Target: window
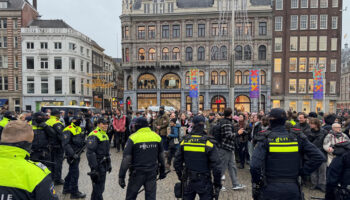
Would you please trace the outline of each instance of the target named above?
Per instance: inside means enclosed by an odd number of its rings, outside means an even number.
[[[199,74],[199,83],[200,85],[204,85],[205,73],[202,71],[200,71]]]
[[[228,27],[226,23],[222,23],[221,25],[220,23],[220,35],[227,35],[228,31]]]
[[[320,69],[323,69],[325,73],[326,71],[327,58],[325,57],[320,57],[319,60],[319,65]]]
[[[309,51],[317,51],[317,38],[318,40],[317,36],[310,36],[309,41]]]
[[[0,8],[8,8],[8,2],[7,1],[5,2],[0,2]]]
[[[260,46],[258,51],[259,51],[258,59],[261,60],[266,60],[266,46],[262,45]]]
[[[336,16],[332,16],[332,26],[331,24],[332,29],[337,29],[338,27],[338,17]]]
[[[173,60],[179,60],[180,58],[180,49],[176,47],[174,48],[173,49],[172,56]]]
[[[332,7],[334,8],[338,7],[338,0],[332,0]]]
[[[157,82],[155,76],[153,74],[145,73],[147,74],[142,74],[138,79],[137,85],[138,89],[156,89],[157,87]]]
[[[18,91],[19,89],[19,77],[16,76],[15,79],[15,90]]]
[[[309,60],[309,72],[313,72],[313,71],[315,68],[317,64],[317,58],[315,57],[310,57]]]
[[[247,44],[244,48],[244,59],[247,60],[251,60],[252,55],[251,51],[251,47],[248,45]]]
[[[289,59],[289,63],[290,61],[289,66],[289,72],[297,72],[297,58],[293,57]]]
[[[289,93],[296,93],[296,86],[297,82],[296,84],[296,79],[289,79]]]
[[[150,4],[144,4],[144,12],[145,14],[149,14],[150,10]]]
[[[249,74],[250,76],[249,71],[245,71],[243,74],[243,85],[249,85]]]
[[[40,62],[41,69],[48,69],[48,58],[42,58],[41,57]]]
[[[46,42],[41,42],[40,45],[41,49],[48,49],[48,43]]]
[[[331,65],[330,72],[336,72],[337,70],[337,60],[335,59],[331,59]]]
[[[192,37],[193,35],[193,24],[186,24],[186,37]]]
[[[320,29],[327,29],[327,20],[328,22],[327,18],[328,20],[328,15],[320,15]]]
[[[189,85],[190,84],[190,80],[191,76],[189,70],[187,73],[186,71],[185,80],[186,85]]]
[[[80,62],[81,70],[82,73],[84,70],[84,61],[82,59]]]
[[[180,25],[173,25],[173,38],[179,38],[180,36]]]
[[[30,94],[34,94],[35,83],[34,82],[34,77],[27,77],[27,93]]]
[[[330,81],[330,94],[336,94],[336,81]]]
[[[0,56],[0,68],[8,68],[8,57],[6,56]]]
[[[161,88],[164,89],[180,89],[181,87],[181,80],[179,76],[175,74],[171,73],[164,75],[161,81]]]
[[[145,39],[145,26],[139,26],[138,29],[138,39]]]
[[[220,73],[219,82],[220,85],[226,85],[227,83],[227,73],[225,71],[221,71]]]
[[[27,57],[26,60],[27,69],[34,69],[34,57]]]
[[[219,60],[219,51],[218,47],[214,46],[213,48],[212,46],[211,53],[211,60]]]
[[[243,53],[242,46],[237,46],[235,49],[235,60],[242,60],[243,58]]]
[[[338,44],[337,46],[338,41],[337,38],[331,38],[331,50],[333,51],[337,51],[337,48]]]
[[[275,52],[282,52],[282,38],[280,37],[275,37]]]
[[[169,60],[169,49],[167,48],[163,48],[162,53],[162,60]]]
[[[55,42],[54,45],[54,49],[62,49],[62,43],[60,42]]]
[[[309,94],[313,94],[313,79],[308,79],[308,92]]]
[[[55,85],[54,88],[55,86],[55,94],[62,94],[62,77],[55,77],[55,83],[54,81]]]
[[[316,15],[310,15],[310,29],[317,29],[318,27],[317,28],[318,16]]]
[[[307,72],[307,67],[306,69],[307,65],[307,58],[306,57],[302,57],[300,58],[299,59],[299,72]]]
[[[3,90],[3,78],[4,77],[0,76],[0,90]]]
[[[6,29],[7,27],[7,19],[0,19],[0,28],[2,29]]]
[[[87,89],[87,93],[85,94],[89,95],[90,94],[90,90],[88,86]],[[90,80],[87,80],[87,85],[90,85]]]
[[[212,24],[212,36],[218,36],[219,34],[219,28],[218,24],[214,23],[216,24]]]
[[[69,78],[69,86],[70,94],[75,94],[76,93],[76,89],[75,78]]]
[[[319,39],[319,51],[327,51],[327,36],[320,36]]]
[[[26,43],[27,45],[27,49],[34,49],[34,42],[28,42]]]
[[[310,8],[318,8],[318,0],[310,0]]]
[[[156,29],[154,25],[150,26],[148,26],[148,38],[150,39],[154,39],[156,35]]]
[[[169,38],[169,25],[162,25],[162,38]]]
[[[235,85],[242,85],[242,72],[240,71],[236,71],[235,74]]]
[[[221,46],[220,51],[220,59],[223,60],[227,60],[227,47],[225,46]]]
[[[84,95],[84,80],[82,77],[81,82],[81,87],[80,92],[81,90],[81,95]]]
[[[297,8],[298,8],[298,4],[299,0],[291,0],[291,7],[292,9]]]
[[[90,67],[90,63],[88,61],[86,64],[86,72],[89,73],[90,73],[90,69],[89,71]]]
[[[304,8],[308,8],[308,0],[301,0],[301,6],[299,7]]]
[[[307,51],[308,37],[306,36],[300,36],[299,41],[300,39],[299,43],[300,43],[299,47],[300,45],[299,50],[302,51]]]
[[[267,22],[259,22],[259,35],[263,36],[267,35]]]
[[[172,2],[168,3],[168,12],[171,13],[172,13],[174,8],[174,4],[175,3]]]
[[[62,69],[62,58],[60,57],[55,57],[54,60],[54,69],[59,69],[57,70]]]
[[[302,30],[306,30],[308,27],[308,15],[301,15],[300,18],[300,29]]]
[[[14,38],[14,48],[18,48],[18,37],[16,35]]]
[[[213,85],[217,85],[218,83],[218,72],[216,71],[212,71],[211,74],[211,84]]]
[[[68,69],[72,70],[75,70],[75,58],[69,58],[69,64],[70,68]]]
[[[306,93],[306,79],[299,79],[299,88],[298,92],[301,93]]]
[[[41,94],[48,94],[48,77],[41,77]]]
[[[283,18],[282,16],[276,16],[275,19],[275,31],[282,31],[283,23],[282,24]]]
[[[124,29],[125,33],[124,35],[126,40],[127,39],[129,38],[129,27],[127,26],[125,26],[125,31]]]
[[[260,83],[261,85],[265,85],[266,83],[266,72],[264,70],[260,70]]]
[[[320,8],[328,8],[328,0],[320,0]]]
[[[186,61],[192,61],[193,57],[192,58],[193,54],[193,49],[191,47],[187,47],[186,50]]]
[[[72,43],[69,43],[69,50],[70,50],[74,51],[76,48],[76,44]]]
[[[298,16],[296,15],[291,15],[291,21],[290,30],[297,30],[298,28]]]
[[[198,24],[198,37],[205,37],[205,24]]]
[[[275,58],[274,61],[274,72],[276,73],[280,73],[281,72],[282,64],[282,59],[280,58]]]
[[[130,61],[129,56],[129,48],[126,48],[125,51],[125,61],[128,62]]]
[[[149,49],[148,56],[149,54],[149,60],[152,61],[156,60],[156,50],[154,48],[150,48],[152,49]]]
[[[293,36],[291,37],[290,38],[290,51],[297,51],[298,49],[298,37],[294,36]]]
[[[138,52],[138,60],[142,60],[141,61],[145,60],[145,49],[141,48],[140,48]]]
[[[15,64],[15,68],[18,68],[19,66],[19,58],[16,54],[14,57]]]
[[[8,77],[6,76],[4,76],[4,90],[8,90]]]
[[[201,47],[198,48],[198,54],[197,52],[198,60],[199,61],[204,61],[205,59],[205,48],[201,46]]]
[[[275,3],[276,10],[283,10],[283,0],[276,0]]]

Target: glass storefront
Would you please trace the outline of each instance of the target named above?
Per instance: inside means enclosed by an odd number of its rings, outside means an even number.
[[[311,104],[310,101],[303,101],[302,112],[306,113],[310,113],[311,108]]]
[[[335,108],[336,102],[334,101],[330,101],[329,104],[329,109],[328,113],[335,113]]]
[[[319,112],[324,111],[323,108],[323,101],[317,101],[316,104],[316,111]]]
[[[289,106],[289,110],[292,111],[297,111],[297,102],[295,101],[290,101]]]
[[[220,96],[216,96],[212,98],[211,107],[212,111],[215,112],[223,112],[225,110],[226,106],[226,101],[224,97]]]
[[[144,74],[140,76],[138,80],[137,87],[139,89],[156,89],[157,87],[157,82],[155,76],[151,74]]]
[[[235,101],[235,110],[238,112],[250,112],[251,108],[251,102],[249,97],[242,95],[240,96],[238,96]]]
[[[165,93],[161,94],[161,106],[169,106],[173,107],[177,110],[180,110],[181,106],[181,94],[179,93]]]
[[[272,108],[281,108],[281,101],[279,100],[273,100],[272,104]]]
[[[186,110],[188,111],[192,111],[192,98],[190,96],[186,96]]]
[[[137,101],[138,105],[137,109],[140,110],[145,110],[150,106],[157,106],[157,94],[138,94],[137,97]]]
[[[161,84],[161,88],[164,89],[180,89],[181,87],[181,80],[178,75],[174,74],[170,73],[172,74],[166,74],[162,79]]]

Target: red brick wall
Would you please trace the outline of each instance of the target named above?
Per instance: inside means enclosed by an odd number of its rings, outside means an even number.
[[[27,27],[31,21],[37,18],[38,16],[37,10],[36,12],[31,6],[26,3],[22,11],[22,25],[23,27]]]

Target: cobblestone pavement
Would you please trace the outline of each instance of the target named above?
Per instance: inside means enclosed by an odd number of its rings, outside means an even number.
[[[106,188],[104,194],[104,200],[121,200],[125,199],[126,189],[122,190],[118,184],[118,177],[119,169],[122,158],[122,153],[116,153],[116,149],[111,149],[112,166],[113,168],[111,173],[107,175]],[[227,191],[220,193],[220,200],[251,200],[251,187],[249,169],[244,169],[242,170],[238,170],[238,176],[240,183],[247,185],[246,189],[238,191],[234,191],[230,189],[231,185],[230,181],[229,176],[225,176],[229,179],[223,184],[226,186]],[[173,171],[169,173],[166,179],[158,181],[157,190],[157,199],[162,200],[172,200],[176,199],[173,193],[173,189],[174,185],[177,181],[176,173]],[[90,199],[91,194],[92,190],[92,184],[90,179],[87,174],[90,170],[87,161],[85,153],[83,153],[80,164],[79,190],[87,194],[87,198],[85,199]],[[311,196],[321,197],[325,195],[317,190],[311,190],[304,188],[305,199],[309,200]],[[63,195],[61,194],[63,187],[57,185],[56,190],[61,200],[70,199],[70,195]],[[63,172],[63,179],[67,173],[68,167],[67,163],[65,161]],[[138,198],[138,200],[144,200],[144,193],[141,193]]]

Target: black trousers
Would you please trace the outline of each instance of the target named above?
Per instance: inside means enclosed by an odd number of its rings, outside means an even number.
[[[186,184],[184,188],[184,195],[183,200],[194,200],[197,194],[199,195],[200,199],[201,200],[212,200],[213,196],[213,185],[210,178],[203,177],[199,177],[199,178],[192,180],[189,181],[189,184]]]
[[[79,170],[79,168],[80,158],[75,160],[70,164],[69,165],[69,171],[66,177],[65,176],[65,181],[63,189],[67,191],[69,191],[73,194],[78,192],[79,191],[78,188]]]
[[[145,191],[144,190],[145,196],[145,200],[156,200],[156,192],[157,186],[156,184],[157,174],[156,170],[151,172],[132,172],[129,178],[129,182],[127,188],[126,200],[136,200],[138,193],[142,186],[144,187]]]
[[[103,193],[105,189],[106,173],[106,171],[104,170],[99,170],[99,180],[96,182],[92,182],[93,186],[93,188],[91,196],[91,200],[103,200]]]
[[[282,196],[283,198],[281,199],[288,200],[300,200],[301,198],[299,187],[296,183],[270,183],[264,188],[260,197],[261,200],[280,200]]]
[[[125,144],[126,143],[125,136],[125,132],[119,132],[113,131],[114,135],[114,147],[115,145],[118,151],[120,150],[120,146],[122,150],[124,150]]]
[[[52,177],[53,181],[57,181],[61,180],[62,174],[62,165],[64,157],[64,152],[63,148],[53,148],[51,154],[51,161],[55,163],[53,166],[52,173]]]

